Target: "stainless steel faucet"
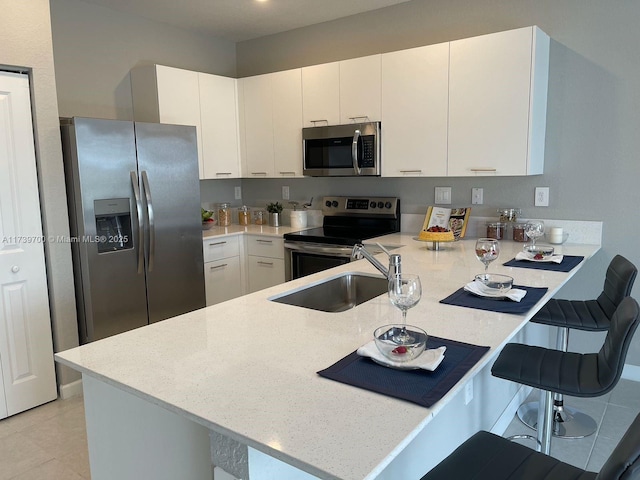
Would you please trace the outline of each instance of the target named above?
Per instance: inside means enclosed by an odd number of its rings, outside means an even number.
[[[387,268],[370,253],[366,249],[363,244],[355,244],[352,251],[351,257],[354,261],[364,257],[366,259],[375,267],[387,278],[389,279],[401,273],[401,256],[398,254],[391,254],[383,248],[383,251],[389,256],[389,267]]]

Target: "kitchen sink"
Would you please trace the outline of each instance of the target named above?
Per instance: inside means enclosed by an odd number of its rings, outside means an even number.
[[[272,301],[327,312],[340,312],[345,311],[387,292],[388,282],[385,277],[359,273],[347,273],[289,292],[268,299]]]

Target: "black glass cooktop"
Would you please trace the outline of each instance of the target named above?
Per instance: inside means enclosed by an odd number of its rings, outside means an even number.
[[[337,245],[344,245],[351,246],[358,243],[362,243],[364,240],[395,232],[386,228],[360,228],[338,227],[330,227],[324,226],[287,234],[284,235],[284,239],[290,241],[310,242]]]

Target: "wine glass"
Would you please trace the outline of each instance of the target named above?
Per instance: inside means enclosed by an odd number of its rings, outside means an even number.
[[[535,243],[536,239],[544,234],[544,222],[539,220],[533,220],[535,221],[530,221],[525,225],[525,229],[524,233],[531,239],[531,246],[535,248]]]
[[[416,305],[420,300],[422,293],[421,281],[418,275],[400,273],[390,277],[388,285],[388,293],[390,301],[393,305],[401,310],[403,319],[403,329],[394,340],[397,344],[406,344],[415,342],[415,338],[407,332],[406,327],[407,323],[406,320],[407,310]]]
[[[485,267],[484,277],[486,280],[488,273],[488,265],[493,261],[499,257],[500,248],[498,240],[490,238],[481,238],[476,241],[475,250],[476,257],[483,263]]]

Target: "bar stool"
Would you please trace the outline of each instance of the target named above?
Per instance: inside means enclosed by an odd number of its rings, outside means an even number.
[[[628,480],[637,479],[640,474],[640,415],[638,415],[605,463],[598,474],[578,468],[546,455],[534,451],[527,447],[485,431],[481,431],[472,436],[429,472],[420,480],[591,480]]]
[[[630,295],[637,273],[635,265],[621,255],[616,255],[609,264],[606,274],[602,293],[594,300],[574,300],[550,299],[530,321],[535,323],[558,327],[556,350],[568,351],[569,328],[586,331],[608,331],[612,316],[622,299]],[[574,408],[564,405],[562,394],[556,392],[554,399],[553,436],[567,438],[581,438],[596,432],[597,424],[593,418]],[[535,430],[537,422],[539,402],[529,402],[520,406],[517,413],[521,421]]]
[[[580,397],[598,397],[610,391],[617,383],[621,375],[629,345],[639,322],[639,306],[635,299],[626,296],[620,303],[612,317],[604,343],[598,353],[581,354],[516,343],[507,344],[501,352],[492,367],[492,375],[536,388],[541,390],[540,403],[544,408],[538,410],[537,437],[542,453],[549,454],[553,420],[553,392]]]

